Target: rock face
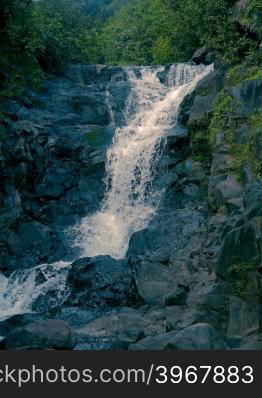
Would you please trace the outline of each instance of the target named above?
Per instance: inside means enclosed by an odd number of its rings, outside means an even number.
[[[106,150],[112,141],[114,130],[113,124],[121,125],[123,121],[123,108],[131,87],[122,68],[82,65],[76,65],[68,69],[64,76],[46,81],[41,92],[29,92],[26,98],[13,100],[1,107],[1,124],[5,132],[0,144],[0,157],[1,165],[0,174],[1,184],[0,199],[1,203],[0,226],[2,233],[0,239],[0,270],[5,271],[32,267],[38,264],[72,256],[68,243],[69,237],[62,233],[68,227],[75,224],[77,220],[98,207],[104,191],[103,179]],[[114,112],[114,120],[110,117]]]

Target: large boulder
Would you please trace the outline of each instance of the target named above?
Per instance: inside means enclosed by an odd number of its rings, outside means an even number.
[[[209,51],[207,47],[205,46],[196,50],[192,57],[192,61],[196,63],[197,64],[205,63],[205,58]]]
[[[127,344],[134,343],[146,336],[165,332],[164,324],[161,328],[161,324],[156,325],[153,319],[151,319],[141,312],[133,309],[124,309],[118,313],[113,313],[94,320],[76,330],[76,337],[79,342],[86,342],[92,338],[115,338]]]
[[[224,349],[225,345],[222,339],[216,331],[211,325],[202,323],[190,326],[179,332],[172,332],[165,334],[157,336],[152,337],[148,337],[134,344],[129,347],[130,350],[163,350],[167,349],[182,350],[215,350]]]
[[[18,328],[14,330],[8,334],[5,340],[5,348],[9,350],[26,349],[71,349],[75,346],[75,341],[72,335],[71,330],[69,326],[66,322],[58,320],[41,320]]]
[[[238,297],[232,296],[230,301],[229,312],[229,320],[227,334],[227,339],[234,339],[246,337],[255,333],[260,330],[261,315],[260,313],[261,309],[258,300],[244,300]]]
[[[175,292],[177,289],[177,284],[170,271],[166,266],[159,263],[144,262],[141,267],[136,276],[136,283],[138,291],[140,295],[146,303],[152,305],[159,304],[163,304],[165,300],[170,304],[172,300],[178,300],[182,298],[178,296],[180,292]],[[169,295],[172,293],[172,296]]]
[[[69,273],[68,283],[71,288],[71,294],[68,300],[70,304],[88,307],[114,306],[127,304],[133,298],[134,290],[134,281],[131,268],[126,260],[116,260],[108,256],[97,256],[99,257],[87,258],[83,258],[72,264],[72,267]]]
[[[253,264],[255,270],[255,265],[259,266],[261,262],[261,224],[255,219],[254,219],[239,227],[233,229],[225,235],[222,246],[220,250],[216,267],[216,273],[223,278],[230,278],[231,273],[230,271],[230,267],[240,264],[247,267],[247,269],[251,270],[249,266]]]
[[[243,117],[251,113],[255,110],[259,111],[262,107],[262,79],[255,79],[253,80],[247,80],[243,81],[237,85],[230,88],[230,93],[237,102],[239,106],[237,107],[236,111],[238,115]]]
[[[9,255],[4,264],[5,269],[14,270],[21,268],[29,268],[45,261],[46,258],[56,251],[58,241],[57,241],[54,233],[50,227],[36,221],[31,221],[29,222],[21,223],[13,230],[9,232],[7,242],[9,250]]]

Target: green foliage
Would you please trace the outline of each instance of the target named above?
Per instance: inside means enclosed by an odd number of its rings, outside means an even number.
[[[256,271],[258,267],[258,265],[254,263],[240,263],[238,264],[234,264],[230,267],[228,271],[235,279],[235,294],[244,300],[253,297],[254,291],[253,293],[254,285],[250,279],[250,273]]]
[[[231,151],[234,156],[231,168],[233,172],[237,175],[240,180],[243,180],[243,170],[244,166],[248,166],[251,172],[255,178],[260,179],[262,178],[262,163],[261,154],[258,153],[260,147],[262,149],[262,117],[260,113],[255,113],[249,117],[247,121],[248,129],[248,137],[245,143],[237,144],[231,136]]]
[[[86,48],[90,47],[90,40],[89,31],[92,27],[88,17],[83,14],[81,7],[76,5],[70,0],[43,0],[36,3],[34,10],[34,17],[37,22],[40,32],[41,39],[45,48],[39,56],[40,62],[44,69],[48,69],[53,67],[60,68],[67,62],[87,62],[88,58]]]
[[[210,145],[213,147],[215,144],[217,133],[221,132],[225,132],[225,133],[229,130],[230,126],[230,116],[234,110],[237,105],[235,100],[227,93],[223,89],[218,95],[215,101],[213,108],[213,113],[211,121],[209,128],[209,135]]]
[[[234,66],[229,70],[228,77],[228,83],[233,86],[235,86],[241,82],[246,80],[250,80],[261,79],[262,77],[262,67],[260,66],[255,66],[253,65],[249,67],[244,63],[245,64],[239,64]]]
[[[230,8],[235,1],[223,0],[175,0],[136,0],[128,2],[106,23],[101,35],[104,51],[104,58],[107,63],[121,63],[125,64],[136,63],[158,63],[187,61],[199,46],[205,45],[221,54],[221,57],[230,62],[235,62],[248,53],[250,49],[257,46],[252,41],[237,31],[236,26],[230,21]]]
[[[191,140],[191,146],[193,158],[198,161],[209,164],[212,158],[212,148],[210,144],[209,131],[210,119],[211,118],[207,115],[200,120],[200,121],[188,124]]]
[[[0,50],[1,54],[0,59],[0,91],[1,89],[0,99],[2,99],[20,92],[23,88],[25,77],[27,82],[35,86],[40,82],[42,75],[41,70],[37,61],[37,55],[42,49],[42,42],[39,33],[38,27],[33,17],[33,4],[31,0],[0,0]]]
[[[252,40],[244,33],[239,31],[230,18],[231,8],[236,0],[88,0],[0,0],[0,89],[2,98],[21,94],[24,86],[31,85],[38,87],[45,72],[57,73],[68,63],[102,63],[126,65],[139,64],[161,64],[188,61],[198,47],[204,45],[219,54],[221,58],[234,65],[245,59],[252,73],[247,78],[261,77],[261,66],[262,56],[257,50],[258,44],[256,40]],[[251,19],[261,11],[261,0],[253,0],[247,11],[247,17]]]

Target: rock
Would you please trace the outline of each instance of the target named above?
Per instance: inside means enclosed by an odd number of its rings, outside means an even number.
[[[224,349],[225,345],[222,339],[211,325],[202,323],[190,326],[179,332],[172,332],[165,334],[157,336],[152,337],[148,337],[136,343],[129,346],[129,350],[163,350],[167,349],[182,350],[217,350]]]
[[[204,46],[195,51],[195,52],[192,57],[192,61],[196,63],[197,64],[205,63],[205,58],[209,51],[207,47]]]
[[[125,310],[121,312],[99,318],[76,330],[76,334],[78,342],[83,342],[87,341],[90,337],[99,338],[107,338],[112,337],[116,338],[120,341],[130,344],[135,342],[143,337],[147,328],[150,324],[142,315],[134,310]]]
[[[139,294],[146,303],[152,305],[158,304],[162,304],[165,300],[166,296],[173,292],[176,285],[176,281],[175,280],[167,267],[161,264],[146,262],[144,262],[141,267],[136,276],[136,283]],[[178,297],[180,298],[178,292]]]
[[[215,327],[222,335],[226,334],[228,323],[229,301],[233,290],[233,288],[231,284],[227,282],[217,282],[217,280],[214,284],[208,285],[201,291],[201,295],[200,299],[197,303],[196,310],[196,318],[197,322],[201,322],[208,323]]]
[[[73,263],[69,275],[68,282],[71,288],[71,294],[68,300],[69,303],[75,305],[89,307],[98,307],[101,309],[103,305],[114,306],[123,305],[127,304],[130,299],[131,301],[134,291],[132,271],[125,260],[115,260],[109,256],[97,256],[99,257],[87,258],[83,258]]]
[[[235,21],[239,21],[245,12],[247,8],[251,2],[253,0],[240,0],[236,1],[232,9],[232,20]]]
[[[238,101],[239,105],[236,110],[236,114],[243,117],[251,113],[253,113],[255,108],[258,112],[262,107],[262,79],[256,79],[250,80],[243,81],[236,86],[230,88],[230,92],[234,99]]]
[[[227,333],[227,338],[230,339],[242,338],[254,334],[260,330],[260,306],[259,302],[254,300],[250,301],[245,301],[237,297],[233,296],[230,301],[229,312],[229,321]]]
[[[186,328],[177,334],[175,338],[171,344],[171,347],[173,344],[175,348],[179,350],[217,350],[224,349],[225,345],[222,339],[211,325],[203,323],[193,325]]]
[[[218,255],[218,259],[216,267],[216,273],[224,278],[230,278],[230,272],[229,270],[230,266],[240,264],[246,265],[253,264],[260,264],[261,260],[261,251],[259,243],[261,238],[259,226],[257,224],[255,220],[253,220],[240,227],[233,229],[227,233],[223,241],[223,243]]]
[[[40,223],[36,221],[30,221],[32,222],[21,223],[15,231],[10,232],[8,239],[8,245],[10,253],[18,257],[23,257],[27,256],[28,263],[24,262],[24,267],[29,267],[38,263],[41,258],[43,262],[43,260],[54,252],[56,248],[56,243],[54,238],[54,234],[51,229],[47,226]],[[9,269],[13,269],[20,268],[23,263],[22,260],[19,264],[12,266],[10,263]],[[29,257],[30,258],[37,258],[30,261]],[[33,260],[36,263],[32,264]]]
[[[223,180],[216,183],[212,193],[210,191],[209,194],[213,196],[216,202],[217,206],[220,206],[224,204],[229,200],[243,196],[243,188],[234,175],[230,174],[228,174]]]
[[[27,313],[29,314],[17,315],[13,316],[10,318],[5,319],[2,321],[0,321],[0,334],[1,336],[5,336],[9,333],[14,329],[30,324],[36,321],[45,319],[46,315],[39,313]]]
[[[250,336],[242,340],[238,346],[237,345],[236,349],[241,350],[252,350],[261,351],[262,349],[262,333],[251,336]]]
[[[147,337],[139,341],[135,344],[130,344],[128,348],[128,349],[132,351],[143,350],[165,350],[169,348],[169,344],[173,344],[172,343],[177,333],[175,332],[169,332],[171,333],[167,333],[151,337]]]
[[[5,340],[5,348],[9,350],[13,350],[20,349],[24,347],[32,347],[35,349],[71,349],[75,346],[75,342],[70,329],[67,323],[63,321],[55,320],[41,320],[15,329],[8,334]]]
[[[187,293],[185,289],[183,288],[178,288],[168,294],[164,297],[164,301],[165,305],[169,306],[176,305],[182,305],[186,304],[187,297]]]
[[[80,328],[90,322],[97,318],[98,314],[97,310],[92,309],[88,309],[88,310],[75,307],[62,306],[55,316],[56,316],[56,319],[65,321],[69,324],[71,328],[76,329]]]

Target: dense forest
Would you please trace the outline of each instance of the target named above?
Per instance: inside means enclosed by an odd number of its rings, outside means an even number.
[[[244,59],[254,67],[261,62],[261,54],[257,50],[260,42],[261,28],[256,29],[256,33],[249,29],[253,14],[260,15],[262,8],[261,0],[252,0],[243,17],[243,24],[236,22],[232,16],[234,0],[142,0],[79,0],[42,0],[38,1],[26,0],[0,0],[0,46],[1,50],[0,69],[1,98],[15,94],[27,84],[39,85],[45,73],[58,73],[68,63],[105,63],[110,65],[161,64],[187,61],[198,47],[204,45],[219,54],[220,58],[233,65]]]

